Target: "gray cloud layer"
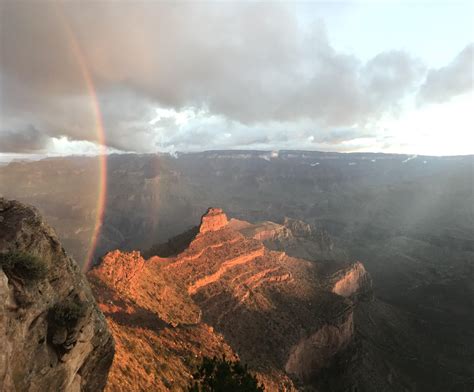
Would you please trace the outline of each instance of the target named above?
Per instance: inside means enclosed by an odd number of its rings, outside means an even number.
[[[82,64],[86,65],[94,81],[105,123],[108,145],[124,150],[153,151],[160,147],[187,149],[279,143],[287,147],[308,140],[341,142],[341,134],[355,139],[354,126],[363,127],[387,112],[397,110],[402,99],[416,90],[423,80],[425,68],[417,59],[402,51],[383,52],[364,64],[353,56],[338,52],[329,44],[323,24],[303,26],[287,6],[257,3],[229,4],[134,2],[54,3],[4,2],[0,4],[0,47],[1,119],[2,151],[24,149],[21,143],[3,143],[4,137],[12,139],[15,132],[23,133],[26,125],[31,124],[45,132],[39,144],[32,138],[31,149],[41,147],[46,137],[65,136],[75,140],[97,140],[92,104],[85,85]],[[421,92],[422,96],[443,98],[443,85],[456,84],[448,95],[456,92],[466,79],[452,82],[451,73],[465,73],[465,53],[445,70],[431,71]],[[154,128],[149,125],[158,106],[180,110],[185,108],[206,109],[209,118],[195,120],[192,128],[180,128],[172,121],[163,118]],[[336,136],[331,137],[329,129],[337,129]]]
[[[474,42],[462,50],[451,63],[444,67],[430,70],[423,85],[421,86],[418,97],[421,102],[434,102],[441,103],[449,100],[454,97],[473,90],[474,84]]]
[[[29,126],[24,129],[16,130],[16,132],[11,132],[5,131],[1,133],[0,152],[9,152],[28,153],[45,149],[48,140],[47,136],[32,126]]]

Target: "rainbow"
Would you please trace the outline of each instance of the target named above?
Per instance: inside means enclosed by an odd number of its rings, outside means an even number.
[[[91,99],[91,106],[94,117],[95,125],[99,147],[98,163],[99,165],[98,196],[94,226],[87,255],[83,265],[82,270],[85,272],[90,268],[97,245],[103,222],[106,204],[107,192],[107,156],[105,130],[101,111],[94,82],[85,57],[78,41],[73,31],[67,22],[65,15],[59,7],[54,7],[60,20],[70,44],[73,53],[77,61],[87,92]]]

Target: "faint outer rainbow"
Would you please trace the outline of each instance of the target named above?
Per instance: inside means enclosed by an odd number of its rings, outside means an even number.
[[[99,146],[99,153],[98,157],[99,167],[98,197],[96,210],[96,214],[93,232],[91,237],[89,249],[82,270],[86,271],[90,268],[97,245],[99,236],[103,221],[106,203],[107,189],[107,157],[105,132],[102,115],[95,86],[85,56],[75,35],[68,23],[60,7],[54,7],[65,31],[73,53],[77,60],[79,68],[87,90],[87,92],[91,99],[91,105],[94,116],[95,124]]]

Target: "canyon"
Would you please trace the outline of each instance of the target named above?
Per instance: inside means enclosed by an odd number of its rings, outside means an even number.
[[[314,385],[319,374],[331,366],[336,355],[342,353],[354,339],[354,308],[362,297],[370,301],[371,281],[361,262],[345,263],[329,268],[322,263],[295,258],[282,251],[271,250],[260,240],[248,235],[251,223],[229,219],[221,209],[211,208],[202,217],[186,249],[176,254],[165,257],[157,254],[145,259],[137,252],[114,251],[107,254],[99,265],[89,271],[88,277],[101,309],[106,316],[117,344],[117,352],[106,387],[107,391],[134,390],[184,390],[192,379],[193,367],[203,356],[226,356],[239,359],[257,374],[257,378],[269,391],[284,390],[290,391]],[[246,230],[247,237],[239,231]],[[159,368],[165,362],[166,368]]]
[[[353,312],[355,338],[342,355],[336,355],[332,369],[326,369],[317,376],[327,389],[342,390],[350,388],[355,378],[365,385],[373,383],[375,390],[404,390],[457,391],[470,390],[474,376],[474,336],[470,327],[473,323],[474,273],[474,224],[472,210],[474,195],[472,188],[473,156],[439,157],[360,153],[342,154],[311,151],[211,151],[185,154],[112,154],[107,157],[105,212],[102,220],[98,222],[100,169],[95,157],[48,158],[35,162],[13,162],[0,168],[0,195],[36,206],[56,232],[66,251],[82,266],[86,264],[95,226],[99,223],[100,233],[93,257],[94,264],[100,263],[108,252],[120,249],[122,255],[139,260],[137,250],[144,261],[154,257],[170,258],[185,251],[198,233],[195,226],[208,206],[220,206],[229,217],[229,224],[243,236],[261,242],[268,251],[285,252],[289,257],[319,262],[319,273],[346,275],[344,266],[359,259],[372,278],[373,290],[360,296],[374,299],[359,301]],[[179,317],[196,319],[200,312],[190,306]],[[351,284],[341,282],[337,290],[352,290]],[[198,333],[211,337],[205,328]],[[183,290],[164,283],[171,290]],[[197,332],[190,329],[189,340]]]

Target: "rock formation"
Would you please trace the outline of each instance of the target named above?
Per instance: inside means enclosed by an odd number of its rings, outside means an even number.
[[[241,234],[243,230],[262,232],[248,222],[228,220],[223,210],[212,208],[202,217],[200,226],[188,232],[194,236],[186,241],[187,247],[179,253],[165,258],[155,255],[145,259],[136,252],[131,253],[111,252],[104,259],[101,265],[90,271],[88,275],[100,306],[106,316],[117,343],[117,352],[107,386],[107,391],[134,390],[182,390],[189,383],[197,361],[203,356],[222,355],[239,358],[250,367],[269,390],[294,390],[296,384],[308,383],[321,371],[331,365],[333,358],[350,344],[354,333],[353,310],[357,293],[366,289],[370,280],[362,265],[357,263],[341,263],[329,268],[326,264],[292,257],[283,252],[268,249],[263,242],[265,235],[258,237]],[[177,239],[180,245],[173,245],[173,239],[167,243],[166,250],[181,248],[184,236]]]
[[[226,226],[228,222],[227,217],[222,209],[216,208],[210,208],[202,217],[200,227],[200,233],[205,233],[211,231],[216,231]]]
[[[75,262],[65,254],[55,233],[42,219],[37,210],[15,201],[0,200],[0,391],[99,391],[104,388],[114,352],[114,344],[103,315],[98,309],[88,284]]]
[[[372,297],[372,282],[362,263],[356,262],[344,268],[342,268],[336,272],[332,281],[333,286],[331,291],[344,297]]]
[[[312,227],[308,224],[300,220],[292,219],[286,217],[281,224],[269,221],[258,222],[253,224],[243,221],[235,219],[231,219],[229,224],[233,229],[237,230],[246,237],[256,239],[262,241],[268,249],[283,251],[289,255],[292,256],[309,260],[347,260],[345,252],[335,246],[326,230]]]

